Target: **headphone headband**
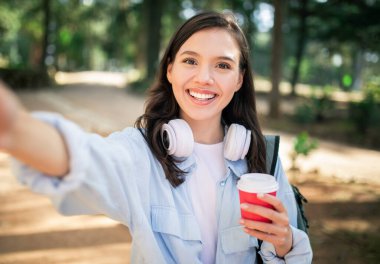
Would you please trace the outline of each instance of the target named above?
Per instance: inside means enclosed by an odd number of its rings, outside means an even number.
[[[161,129],[161,137],[162,143],[168,154],[180,158],[189,157],[192,153],[194,146],[194,140],[191,128],[187,122],[182,119],[174,119],[163,125]],[[234,123],[229,126],[225,139],[224,152],[224,157],[229,160],[236,161],[240,159],[244,159],[248,152],[251,140],[251,131],[246,129],[244,126]]]

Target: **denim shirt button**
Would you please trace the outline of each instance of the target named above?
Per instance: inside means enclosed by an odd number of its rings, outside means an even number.
[[[223,186],[221,187],[225,186],[226,181],[225,183],[225,181],[221,181],[220,184],[220,186]]]

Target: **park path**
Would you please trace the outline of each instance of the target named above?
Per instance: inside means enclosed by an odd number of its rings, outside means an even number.
[[[20,92],[19,96],[28,109],[35,110],[56,111],[76,122],[86,130],[106,135],[113,131],[122,129],[127,126],[132,126],[137,117],[143,113],[144,102],[145,98],[114,86],[92,85],[72,85],[54,90],[42,90],[35,92]],[[309,157],[305,158],[300,157],[298,165],[304,171],[318,170],[322,176],[331,177],[335,177],[344,181],[371,182],[380,183],[380,152],[336,143],[329,141],[319,140],[319,148],[311,153]],[[278,131],[264,130],[268,134],[279,134],[281,137],[280,152],[283,164],[285,168],[290,168],[290,159],[289,154],[292,148],[292,142],[294,135]],[[268,112],[268,107],[266,101],[262,97],[258,97],[258,111],[264,114]],[[285,103],[282,105],[284,111],[291,111],[293,106]]]
[[[9,156],[0,153],[0,264],[8,264],[12,263],[23,264],[52,263],[57,264],[70,263],[81,264],[98,263],[129,263],[131,240],[127,228],[103,216],[85,216],[63,217],[54,210],[47,198],[32,193],[16,181],[10,169]],[[127,126],[132,126],[136,118],[143,112],[144,98],[120,88],[116,85],[73,84],[55,89],[34,91],[20,91],[18,94],[23,104],[30,110],[56,111],[76,122],[86,130],[106,135],[113,131],[122,129]],[[351,147],[321,140],[319,149],[312,153],[308,159],[300,160],[302,171],[318,170],[323,177],[329,178],[334,177],[344,181],[352,181],[372,183],[380,183],[380,152]],[[266,130],[265,133],[281,134],[281,144],[280,151],[285,169],[290,167],[289,156],[293,135],[280,132]],[[265,100],[259,99],[257,108],[262,112],[267,111]],[[291,109],[288,104],[284,109]],[[320,199],[322,195],[314,195]],[[104,76],[103,80],[108,78]]]

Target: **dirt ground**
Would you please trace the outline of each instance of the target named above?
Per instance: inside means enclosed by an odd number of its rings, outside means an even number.
[[[47,198],[32,193],[17,182],[10,168],[9,156],[0,153],[0,264],[74,263],[79,264],[96,263],[129,263],[131,239],[127,228],[103,216],[86,216],[64,217],[56,212]],[[367,164],[369,168],[373,167],[372,173],[373,181],[368,177],[360,181],[351,177],[350,180],[323,175],[320,170],[303,169],[302,172],[288,172],[289,178],[298,186],[309,201],[306,207],[306,213],[310,222],[310,236],[314,252],[314,263],[380,263],[380,187],[379,180],[380,172],[374,164]],[[106,135],[111,131],[132,125],[135,118],[142,113],[144,98],[128,93],[121,89],[90,85],[73,85],[47,92],[43,90],[35,92],[18,92],[22,102],[31,110],[50,110],[57,111],[81,125],[84,129]]]

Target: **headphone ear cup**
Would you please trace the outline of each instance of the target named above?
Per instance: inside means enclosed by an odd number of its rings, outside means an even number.
[[[193,150],[194,142],[192,131],[189,125],[184,120],[180,119],[174,119],[163,125],[161,129],[161,138],[163,145],[167,151],[168,154],[180,158],[186,157],[190,156]]]
[[[251,130],[247,130],[246,128],[246,133],[245,142],[243,150],[241,154],[241,159],[244,159],[248,152],[250,146],[251,140]]]
[[[224,149],[224,157],[232,161],[236,161],[240,159],[244,159],[248,151],[250,145],[251,139],[251,131],[246,129],[244,126],[237,124],[231,124],[228,130],[226,137]]]

